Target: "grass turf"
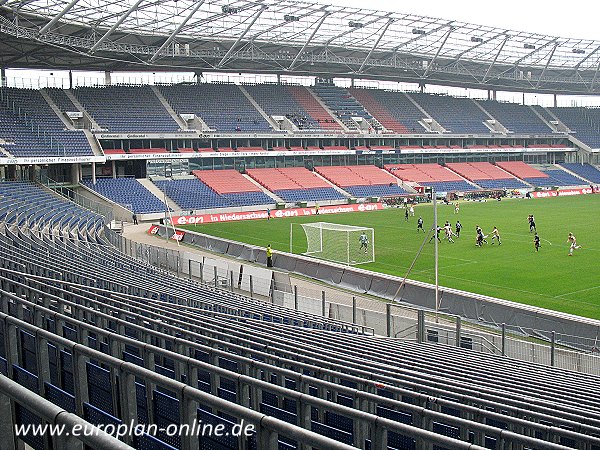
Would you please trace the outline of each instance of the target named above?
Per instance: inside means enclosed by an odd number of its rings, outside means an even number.
[[[462,203],[459,214],[454,215],[454,206],[440,204],[438,208],[438,222],[442,225],[448,219],[454,225],[458,218],[463,225],[461,237],[453,244],[443,240],[439,247],[439,281],[440,285],[505,299],[592,318],[600,319],[600,277],[599,273],[600,247],[596,238],[600,237],[600,195],[585,195],[542,199],[526,199]],[[261,246],[271,245],[276,250],[289,251],[290,223],[321,221],[375,228],[375,263],[361,264],[361,268],[403,277],[424,240],[424,233],[417,234],[416,225],[419,214],[424,218],[426,231],[433,225],[433,210],[431,205],[417,205],[414,216],[405,221],[403,209],[390,209],[376,212],[330,215],[185,226],[183,228]],[[427,242],[408,278],[434,283],[433,244]],[[542,246],[537,254],[534,250],[533,233],[529,232],[527,214],[534,214]],[[294,254],[305,250],[306,242],[299,226],[294,226]],[[488,236],[488,244],[480,248],[475,245],[475,225],[480,225]],[[568,256],[567,234],[573,232],[582,248],[574,251],[572,258]],[[491,245],[491,229],[497,225],[503,245]]]

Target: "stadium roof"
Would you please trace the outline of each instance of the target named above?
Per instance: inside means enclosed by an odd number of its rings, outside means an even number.
[[[451,85],[478,88],[564,93],[596,93],[600,91],[597,81],[600,64],[600,41],[557,37],[408,14],[327,5],[305,1],[281,0],[123,0],[0,0],[0,64],[7,67],[102,70],[183,70],[270,73],[365,78]]]

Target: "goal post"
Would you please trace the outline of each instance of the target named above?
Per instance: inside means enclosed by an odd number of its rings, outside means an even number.
[[[302,229],[306,243],[305,247],[299,253],[321,259],[349,265],[355,265],[375,262],[374,241],[374,229],[370,228],[345,225],[323,222],[294,224]],[[290,249],[299,247],[293,245],[292,240],[300,241],[300,237],[295,235],[292,231],[294,227],[290,226]],[[299,230],[294,232],[298,234]]]

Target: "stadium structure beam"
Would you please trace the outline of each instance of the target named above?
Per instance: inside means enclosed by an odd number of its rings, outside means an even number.
[[[486,80],[490,72],[494,66],[502,51],[507,41],[509,40],[510,36],[507,35],[501,44],[498,51],[497,51],[495,56],[493,60],[489,66],[484,76],[481,81],[481,83],[485,83]]]
[[[535,87],[537,88],[540,85],[542,78],[546,71],[552,59],[557,48],[557,47],[561,44],[557,41],[552,50],[544,67],[539,77]]]
[[[244,37],[260,16],[268,7],[267,5],[262,5],[259,9],[255,14],[251,21],[229,49],[217,65],[218,68],[222,66],[226,62],[233,51]]]
[[[515,61],[512,65],[513,68],[518,67],[519,64],[526,59],[542,50],[557,41],[556,37],[530,52],[526,55],[522,57]],[[499,74],[501,75],[505,73],[511,69],[507,69]]]
[[[457,54],[449,65],[458,62],[465,54],[470,52],[486,44],[487,44],[496,39],[503,36],[507,36],[507,34],[503,32],[504,33],[499,33],[492,37],[469,48]]]
[[[61,11],[52,18],[49,23],[48,23],[43,27],[40,29],[39,33],[42,34],[46,33],[51,27],[55,24],[70,10],[77,4],[79,0],[72,0],[68,5],[64,7],[62,11]]]
[[[450,21],[437,27],[423,34],[418,35],[400,44],[392,49],[392,53],[396,53],[399,49],[411,43],[421,39],[435,33],[440,30],[446,27],[451,26],[454,21]]]
[[[373,45],[365,58],[362,63],[357,73],[361,73],[366,64],[370,58],[374,50],[376,49],[384,35],[389,27],[394,21],[394,19],[390,18],[389,18],[383,29],[378,37],[376,41]]]
[[[0,7],[7,3],[9,0],[0,0]]]
[[[432,66],[436,60],[447,41],[450,35],[455,29],[456,28],[451,26],[446,33],[442,42],[435,54],[429,63],[423,75],[424,79],[428,74]]]
[[[263,34],[270,32],[276,29],[286,25],[295,22],[291,22],[285,21],[284,22],[276,24],[264,30],[258,32],[250,37],[249,41],[253,42],[255,39]],[[312,10],[306,13],[299,16],[299,20],[305,18],[322,10],[322,8],[318,10]]]
[[[350,29],[345,31],[330,38],[324,43],[325,47],[329,46],[333,41],[338,39],[357,30],[357,28],[352,28]],[[374,23],[391,15],[391,13],[389,13],[384,16],[380,17],[378,17],[369,21],[364,24],[365,27],[373,24]]]
[[[591,92],[593,92],[593,88],[599,71],[600,71],[600,60],[596,67],[594,74],[594,76],[591,82],[589,90]]]
[[[574,70],[577,71],[578,71],[580,66],[588,59],[595,54],[600,50],[600,46],[597,46],[593,51],[589,53],[580,61],[574,66]]]
[[[94,53],[99,46],[122,24],[131,13],[138,9],[139,5],[145,0],[139,0],[131,6],[118,20],[99,40],[95,43],[89,51],[89,53]]]
[[[295,57],[290,65],[287,69],[289,71],[293,69],[296,63],[305,50],[308,46],[315,35],[326,19],[331,13],[329,11],[325,11],[325,12],[319,21],[311,34],[301,49]]]
[[[198,10],[201,7],[205,0],[200,0],[188,15],[177,27],[171,34],[167,39],[154,54],[150,59],[149,62],[154,62],[161,52],[165,48],[171,43],[176,36],[186,24]]]

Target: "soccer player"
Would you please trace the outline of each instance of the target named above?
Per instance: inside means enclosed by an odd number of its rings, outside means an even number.
[[[442,227],[438,226],[436,231],[436,235],[432,235],[429,242],[430,242],[435,238],[433,237],[437,237],[438,242],[441,242],[440,235],[440,233],[442,229]]]
[[[458,238],[460,237],[460,232],[462,228],[462,224],[457,220],[455,227],[455,233]]]
[[[418,218],[417,225],[417,232],[419,232],[419,230],[423,231],[425,233],[424,229],[423,228],[423,220],[421,216]]]
[[[455,234],[452,232],[452,228],[450,224],[448,222],[444,228],[445,232],[445,237],[450,243],[454,243],[454,241],[451,237]]]
[[[501,242],[499,232],[496,226],[493,227],[491,242],[493,246],[494,242],[494,239],[496,239],[498,243],[498,245],[501,245]]]
[[[363,231],[361,235],[359,237],[360,246],[359,250],[362,250],[364,247],[364,252],[367,253],[368,247],[368,238],[364,231]]]
[[[534,238],[534,243],[535,251],[538,252],[540,247],[541,247],[540,243],[540,239],[536,231]]]
[[[459,202],[456,202],[454,206],[455,206],[454,213],[454,214],[458,214],[459,212],[460,207]]]
[[[572,256],[573,252],[574,249],[578,249],[582,247],[576,243],[576,237],[570,232],[568,236],[568,240],[567,243],[570,243],[570,247],[569,254],[568,256]]]
[[[270,220],[271,218],[271,212],[270,208],[267,208],[266,212],[267,214],[267,220]]]
[[[537,232],[534,216],[535,215],[531,214],[528,217],[529,226],[530,228],[530,232],[534,231]]]
[[[411,203],[410,207],[409,212],[410,210],[410,216],[414,216],[413,217],[415,216],[415,212],[414,207]]]
[[[409,217],[409,211],[408,207],[405,207],[405,221],[408,221]]]

